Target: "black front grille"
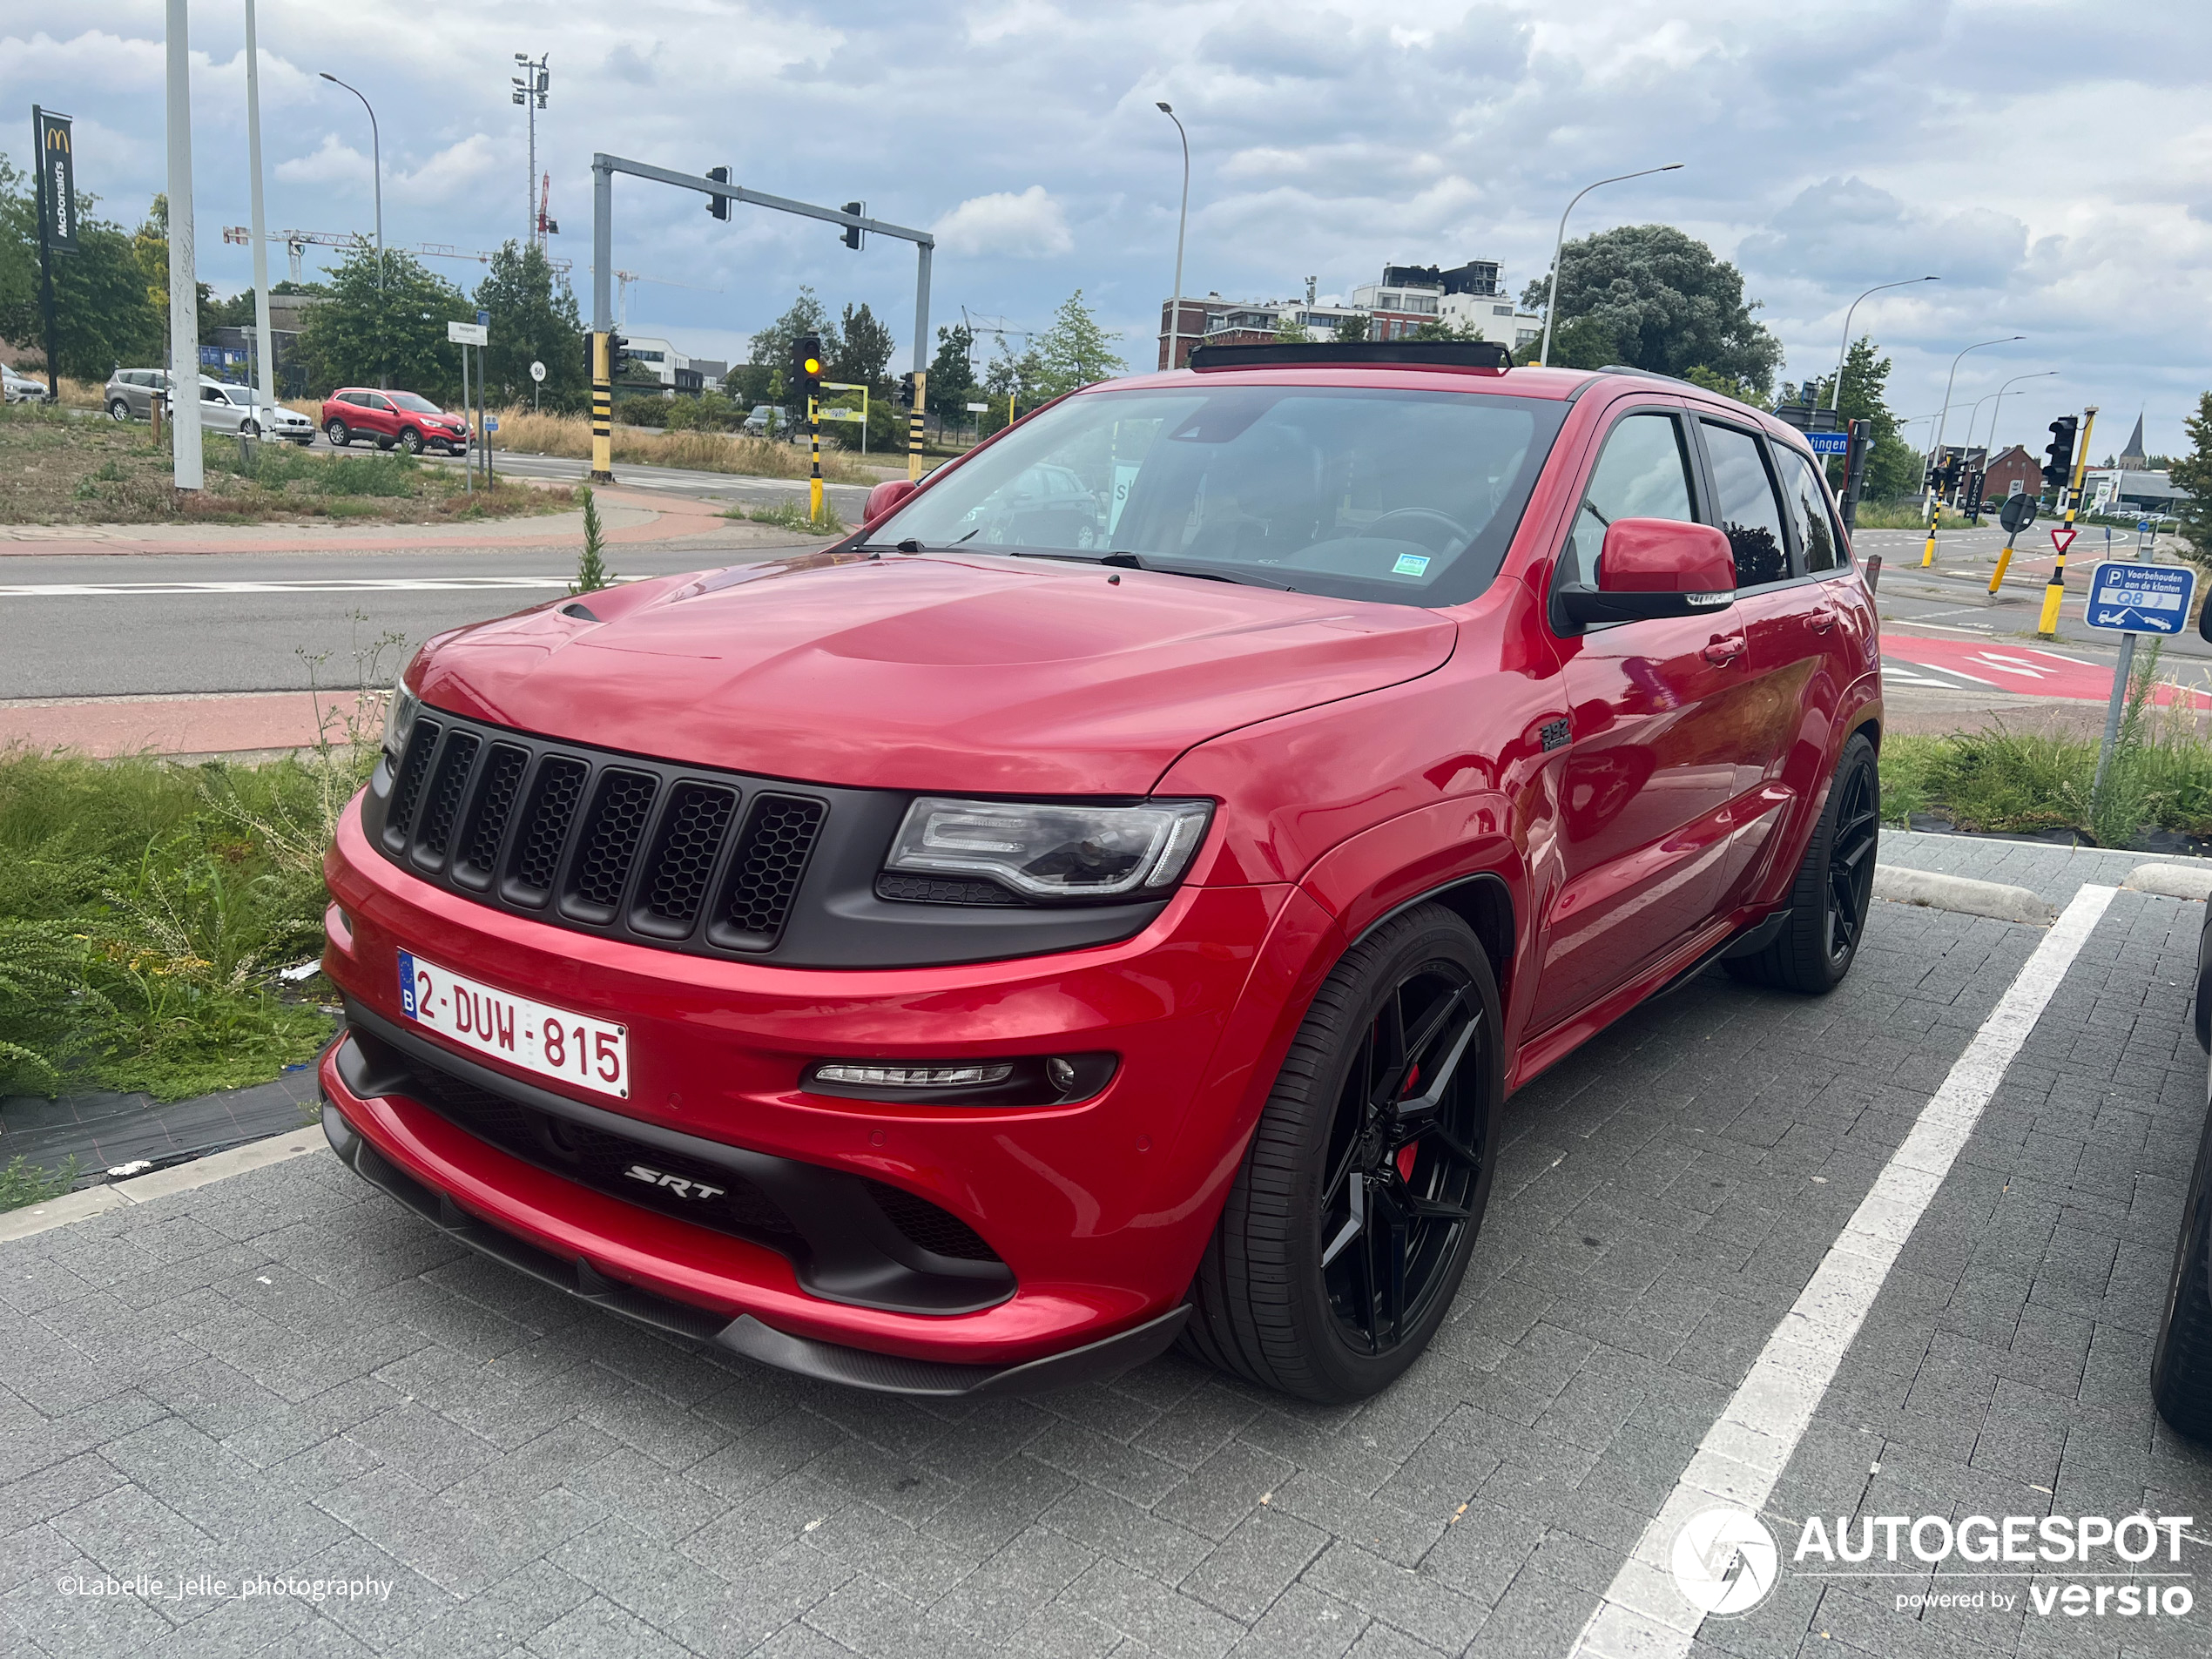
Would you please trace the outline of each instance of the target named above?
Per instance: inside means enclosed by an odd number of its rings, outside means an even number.
[[[1001,1258],[981,1236],[956,1216],[918,1195],[880,1181],[867,1179],[865,1184],[878,1205],[899,1232],[920,1248],[953,1259],[975,1261],[996,1261]]]
[[[477,900],[535,914],[551,922],[692,950],[753,954],[772,950],[783,934],[829,811],[826,800],[725,775],[701,778],[677,767],[529,738],[442,714],[419,719],[393,776],[380,840],[388,855]]]
[[[787,1246],[797,1234],[788,1217],[744,1175],[539,1110],[416,1058],[409,1060],[410,1095],[462,1129],[513,1156],[602,1192],[722,1232]],[[689,1190],[663,1180],[665,1176],[692,1184]],[[651,1180],[634,1171],[651,1171]],[[711,1197],[693,1196],[710,1190]]]

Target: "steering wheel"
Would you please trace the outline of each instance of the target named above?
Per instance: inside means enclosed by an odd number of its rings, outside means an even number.
[[[1421,507],[1404,507],[1386,512],[1371,523],[1362,532],[1363,536],[1374,536],[1379,533],[1381,528],[1393,519],[1405,518],[1424,520],[1444,527],[1462,544],[1472,540],[1472,534],[1455,520],[1442,512]],[[1428,541],[1424,537],[1408,537],[1438,548],[1440,552],[1443,544]]]

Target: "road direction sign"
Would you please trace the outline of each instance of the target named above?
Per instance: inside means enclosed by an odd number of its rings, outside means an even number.
[[[2185,629],[2194,595],[2197,573],[2189,566],[2147,565],[2134,561],[2102,561],[2093,568],[2084,620],[2091,627],[2109,631],[2175,636]]]
[[[2078,533],[2074,527],[2054,527],[2049,531],[2056,550],[2061,555],[2069,550]]]
[[[971,402],[967,403],[965,407],[968,412],[974,413],[988,413],[991,406],[987,402]]]
[[[488,345],[488,327],[483,324],[472,324],[456,321],[448,321],[448,338],[449,343],[482,347]]]
[[[1841,432],[1809,432],[1803,435],[1814,453],[1824,456],[1839,456],[1847,454],[1849,442],[1848,434]]]
[[[535,382],[542,382],[545,380],[547,374],[546,367],[542,361],[533,360],[529,366],[530,376]]]

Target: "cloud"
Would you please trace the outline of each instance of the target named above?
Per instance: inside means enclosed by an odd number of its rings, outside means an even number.
[[[1042,185],[1034,185],[1020,193],[999,192],[968,199],[931,226],[941,247],[948,253],[972,256],[1008,255],[1022,258],[1045,258],[1069,253],[1075,246],[1061,203],[1052,198]]]

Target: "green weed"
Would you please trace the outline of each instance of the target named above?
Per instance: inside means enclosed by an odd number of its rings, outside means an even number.
[[[731,508],[724,516],[745,519],[794,532],[820,535],[842,535],[847,529],[825,498],[821,518],[812,517],[803,502],[794,497],[784,499],[769,507]]]
[[[28,1163],[19,1155],[0,1170],[0,1212],[44,1202],[65,1195],[74,1185],[77,1171],[76,1159],[70,1158],[60,1170],[51,1173]]]

